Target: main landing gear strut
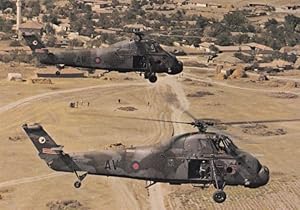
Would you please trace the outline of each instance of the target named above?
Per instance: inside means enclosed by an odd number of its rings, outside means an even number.
[[[214,182],[214,186],[217,190],[217,191],[213,193],[213,200],[218,203],[223,203],[226,199],[226,193],[223,191],[225,186],[225,182],[224,181],[217,178],[215,164],[214,166],[214,161],[212,161],[212,171]]]
[[[75,182],[74,185],[75,188],[80,188],[81,187],[81,183],[87,175],[89,173],[85,172],[84,174],[80,175],[76,172],[78,171],[74,171],[74,172],[76,175],[78,179],[79,180]]]

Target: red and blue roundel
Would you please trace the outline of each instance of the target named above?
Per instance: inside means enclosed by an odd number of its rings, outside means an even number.
[[[137,171],[138,170],[140,169],[140,164],[136,161],[134,161],[131,166],[133,170]]]
[[[101,58],[100,57],[96,57],[95,59],[95,63],[98,64],[102,63],[101,62]]]

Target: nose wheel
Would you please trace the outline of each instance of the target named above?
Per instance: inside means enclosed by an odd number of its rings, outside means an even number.
[[[157,77],[154,73],[150,75],[149,80],[151,83],[155,83],[157,81]]]
[[[213,200],[218,203],[223,203],[226,199],[226,194],[223,190],[219,190],[215,192],[214,192],[213,196]]]
[[[81,186],[81,181],[76,181],[74,184],[75,189],[76,188],[80,188]]]
[[[151,83],[155,83],[157,81],[157,77],[155,73],[153,72],[145,72],[144,74],[144,78],[149,80]]]
[[[76,188],[80,188],[82,184],[82,182],[87,175],[88,173],[87,172],[81,175],[78,175],[77,171],[74,171],[74,172],[76,175],[78,179],[75,183],[74,181],[74,187]]]

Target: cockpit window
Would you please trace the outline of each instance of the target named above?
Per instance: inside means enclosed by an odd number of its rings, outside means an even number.
[[[234,144],[228,137],[224,136],[214,136],[212,140],[213,140],[214,145],[216,148],[218,152],[223,153],[229,153],[227,154],[234,152],[237,148],[236,144],[235,146]]]
[[[152,53],[159,52],[162,50],[162,49],[158,43],[154,42],[145,42],[145,44],[147,51]]]
[[[162,50],[161,46],[157,43],[156,42],[153,44],[157,52],[162,51]]]
[[[152,52],[156,52],[156,49],[154,44],[152,43],[150,46],[150,51]]]

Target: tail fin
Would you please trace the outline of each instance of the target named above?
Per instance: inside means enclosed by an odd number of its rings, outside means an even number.
[[[45,161],[49,167],[53,169],[53,170],[60,171],[70,172],[79,171],[81,170],[71,157],[62,150],[63,146],[57,145],[55,141],[51,138],[43,128],[41,125],[37,124],[30,125],[24,124],[22,127],[38,151],[39,153],[39,157]]]
[[[38,49],[43,49],[47,47],[41,42],[41,41],[37,35],[33,33],[22,33],[23,37],[28,45],[31,49],[32,51],[36,51]]]
[[[62,153],[62,146],[56,144],[56,143],[47,133],[43,128],[41,125],[37,124],[30,125],[24,124],[22,127],[40,154],[49,154],[58,155]]]

